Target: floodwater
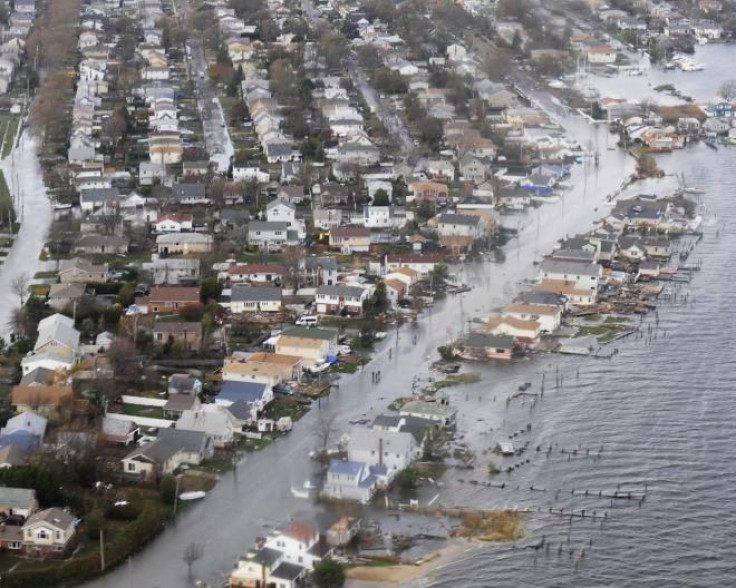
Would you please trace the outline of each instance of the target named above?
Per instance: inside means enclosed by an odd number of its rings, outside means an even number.
[[[22,212],[21,227],[10,253],[0,267],[0,337],[7,339],[16,328],[10,323],[13,310],[19,307],[19,295],[14,292],[13,283],[21,274],[31,279],[40,268],[39,255],[44,245],[53,214],[44,185],[39,161],[36,153],[37,141],[24,132],[19,145],[11,156],[0,162],[8,187],[12,192],[17,177],[23,204],[21,211],[15,211],[20,218]]]
[[[613,359],[539,357],[532,364],[485,368],[483,383],[451,392],[455,401],[474,409],[461,411],[460,430],[469,429],[468,441],[472,447],[491,448],[493,440],[532,425],[532,431],[513,440],[518,446],[529,440],[529,451],[522,457],[500,459],[487,453],[479,455],[479,466],[474,472],[450,473],[441,492],[457,503],[493,507],[505,506],[543,510],[526,515],[527,538],[516,546],[490,546],[474,551],[420,584],[427,586],[614,586],[728,586],[733,575],[736,520],[730,501],[736,478],[736,465],[731,447],[733,428],[733,321],[729,318],[732,298],[731,276],[736,269],[736,235],[731,231],[735,219],[736,161],[733,149],[710,150],[702,146],[659,158],[662,166],[672,173],[687,169],[691,183],[707,190],[702,197],[714,219],[690,261],[702,260],[702,268],[689,283],[680,287],[677,303],[665,302],[641,324],[641,334],[614,344],[620,351]],[[507,489],[475,487],[457,479],[489,480],[486,467],[492,459],[504,467],[531,459],[511,474],[498,474],[493,480],[507,482]],[[534,406],[517,398],[506,408],[505,398],[523,381],[532,381],[532,391],[540,391],[543,370],[545,374],[545,394]],[[593,497],[599,492],[619,489],[647,493],[644,502]],[[587,519],[549,514],[549,509],[586,510]],[[550,551],[523,548],[539,542],[545,536]],[[582,448],[575,457],[562,453],[562,449]],[[588,497],[570,494],[573,489],[591,491]],[[599,517],[606,513],[607,520],[591,519],[594,510]]]

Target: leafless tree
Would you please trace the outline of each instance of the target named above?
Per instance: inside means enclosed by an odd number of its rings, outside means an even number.
[[[320,412],[313,433],[317,442],[317,447],[320,452],[324,453],[327,449],[332,439],[338,430],[335,424],[336,418],[335,414],[327,416],[324,412]]]
[[[187,564],[189,577],[191,578],[193,565],[197,560],[201,559],[204,553],[204,549],[202,545],[193,541],[187,545],[182,556],[182,560]]]
[[[118,205],[108,209],[97,217],[101,230],[104,235],[114,235],[118,233],[122,220],[122,216]]]
[[[14,278],[11,282],[11,291],[19,297],[19,306],[22,307],[24,303],[26,294],[28,293],[28,287],[30,282],[30,278],[29,274],[25,273],[21,273]]]
[[[723,83],[720,87],[718,91],[718,96],[724,100],[728,102],[733,102],[736,98],[736,80],[728,80]]]
[[[303,254],[303,247],[298,245],[288,247],[284,248],[283,255],[283,263],[287,271],[285,278],[286,283],[293,289],[293,294],[296,295],[300,284],[301,266],[304,255]]]
[[[102,121],[102,134],[112,142],[113,146],[117,147],[120,140],[125,135],[127,128],[127,123],[122,113],[117,111]]]

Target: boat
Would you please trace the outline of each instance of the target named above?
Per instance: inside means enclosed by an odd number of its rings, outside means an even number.
[[[56,210],[68,210],[72,208],[72,204],[70,203],[58,203],[58,202],[53,204],[53,209]]]
[[[374,338],[377,340],[381,340],[385,338],[387,336],[387,332],[381,331],[374,333]]]
[[[206,496],[206,492],[202,491],[190,491],[179,494],[179,500],[185,501],[189,501],[201,499]]]
[[[311,490],[315,489],[315,486],[308,480],[306,480],[301,488],[295,488],[292,484],[291,488],[291,492],[293,497],[306,499],[310,498]]]

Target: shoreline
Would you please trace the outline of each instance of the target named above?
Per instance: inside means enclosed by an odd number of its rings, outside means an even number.
[[[451,563],[459,561],[464,554],[479,548],[482,543],[468,539],[454,537],[448,539],[447,545],[439,549],[428,553],[414,564],[399,564],[387,566],[357,566],[347,570],[347,580],[344,588],[374,588],[379,585],[390,584],[398,587],[407,586],[414,582]]]

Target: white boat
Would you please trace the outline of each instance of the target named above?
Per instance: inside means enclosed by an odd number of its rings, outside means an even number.
[[[190,491],[179,494],[179,499],[183,501],[188,501],[197,500],[205,497],[207,492],[201,491]]]
[[[309,480],[304,482],[301,488],[295,488],[292,484],[291,489],[292,496],[299,498],[308,499],[312,490],[316,488]]]
[[[380,340],[384,339],[387,335],[387,333],[385,332],[377,332],[373,335],[376,340]]]

